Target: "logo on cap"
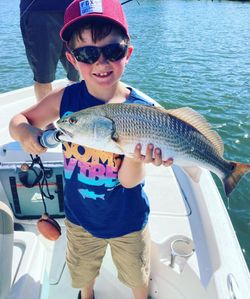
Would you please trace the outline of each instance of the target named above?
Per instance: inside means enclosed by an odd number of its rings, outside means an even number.
[[[80,2],[79,1],[80,9],[80,13],[82,16],[86,14],[93,13],[101,13],[103,12],[102,5],[102,0],[84,0]]]

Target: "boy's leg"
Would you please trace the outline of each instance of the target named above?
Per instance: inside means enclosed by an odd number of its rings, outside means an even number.
[[[81,289],[80,296],[81,297],[77,299],[93,299],[94,297],[94,291],[93,291],[95,280],[93,280],[93,281],[88,284],[88,285]]]
[[[148,297],[148,286],[146,286],[144,287],[132,288],[132,289],[135,299],[147,299]]]
[[[151,243],[148,229],[146,226],[143,230],[136,232],[117,238],[110,239],[109,243],[110,243],[113,260],[117,268],[118,272],[118,278],[126,285],[131,288],[136,299],[147,299],[148,293],[148,286],[150,270],[150,243]]]
[[[66,219],[65,223],[67,230],[67,246],[66,259],[68,268],[71,276],[72,282],[72,287],[81,289],[81,299],[93,299],[93,288],[95,279],[98,275],[107,246],[107,242],[103,239],[94,237],[89,233],[81,227],[72,223]]]

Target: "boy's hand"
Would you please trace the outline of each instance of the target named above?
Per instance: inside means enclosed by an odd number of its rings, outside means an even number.
[[[39,154],[43,153],[47,151],[47,149],[41,146],[38,139],[42,135],[43,131],[40,129],[36,128],[32,126],[27,126],[24,134],[24,131],[23,133],[19,140],[21,144],[21,145],[25,151],[31,154]]]
[[[145,167],[145,163],[152,163],[153,165],[160,166],[160,165],[169,166],[173,164],[173,159],[171,158],[165,161],[162,160],[161,150],[158,148],[154,148],[152,144],[147,144],[146,154],[142,156],[141,149],[141,144],[137,144],[134,151],[133,157],[124,157],[123,161],[118,173],[118,178],[122,186],[126,188],[130,188],[134,187],[144,180],[145,178],[146,171]]]
[[[149,144],[147,145],[146,154],[145,156],[141,154],[141,145],[139,144],[137,144],[135,148],[134,154],[134,158],[138,161],[141,161],[145,163],[151,163],[155,165],[156,166],[164,165],[165,166],[171,166],[173,163],[173,158],[169,158],[168,160],[164,161],[162,159],[161,150],[158,148],[154,148],[153,144]],[[153,157],[154,155],[154,159]]]

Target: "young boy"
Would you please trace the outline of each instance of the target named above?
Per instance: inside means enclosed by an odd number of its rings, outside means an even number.
[[[148,282],[150,267],[149,263],[150,255],[150,239],[147,227],[149,208],[148,200],[143,190],[143,181],[145,174],[145,163],[171,165],[171,160],[162,162],[160,149],[154,149],[152,144],[148,145],[146,155],[142,157],[139,143],[135,149],[134,158],[130,158],[105,152],[95,150],[75,144],[63,143],[65,174],[65,207],[67,234],[68,242],[66,259],[71,276],[73,287],[81,289],[78,299],[90,299],[94,297],[93,287],[101,265],[108,244],[110,245],[113,259],[118,271],[118,276],[121,281],[132,289],[135,299],[146,299],[148,292]],[[65,24],[61,31],[61,37],[67,44],[70,50],[67,54],[68,59],[78,71],[84,80],[60,90],[54,91],[41,102],[17,115],[10,122],[10,132],[13,138],[19,141],[25,150],[30,153],[38,154],[47,150],[40,146],[37,140],[42,133],[42,128],[66,114],[92,106],[113,103],[136,103],[149,104],[131,88],[127,88],[120,80],[134,48],[130,45],[127,23],[119,0],[107,0],[99,1],[75,0],[67,9],[65,15]]]

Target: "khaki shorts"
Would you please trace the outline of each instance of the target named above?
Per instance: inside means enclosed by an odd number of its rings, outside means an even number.
[[[113,262],[116,266],[119,280],[129,287],[133,288],[145,286],[148,284],[150,269],[150,237],[147,227],[140,231],[131,233],[120,237],[107,239],[97,238],[93,236],[81,227],[74,224],[67,220],[65,222],[67,229],[67,239],[68,241],[66,257],[67,264],[72,278],[72,286],[75,288],[82,288],[86,286],[98,276],[102,262],[107,246],[110,245]]]

